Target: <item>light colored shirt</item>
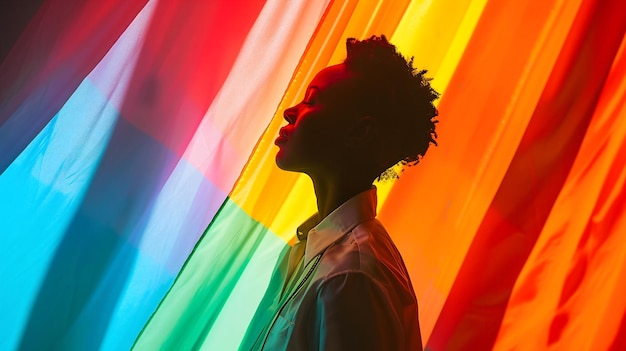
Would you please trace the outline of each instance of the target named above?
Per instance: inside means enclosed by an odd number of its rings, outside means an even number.
[[[256,340],[252,349],[269,351],[292,350],[422,350],[421,337],[419,328],[417,301],[406,269],[400,254],[382,225],[376,218],[376,189],[372,188],[355,196],[343,204],[320,222],[317,215],[312,216],[298,228],[298,242],[293,246],[288,254],[287,272],[282,274],[285,280],[280,296],[272,310],[273,318]]]

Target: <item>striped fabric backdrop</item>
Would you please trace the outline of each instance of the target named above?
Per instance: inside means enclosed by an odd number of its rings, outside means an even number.
[[[380,217],[404,256],[419,301],[423,340],[427,350],[626,350],[626,3],[622,0],[265,0],[40,0],[3,51],[0,78],[0,350],[130,350],[234,350],[259,327],[249,323],[269,284],[276,260],[294,238],[296,226],[316,210],[309,178],[275,168],[273,140],[283,122],[282,111],[301,99],[306,86],[317,70],[344,59],[346,37],[364,38],[383,33],[432,77],[434,86],[443,94],[439,102],[439,146],[430,150],[421,164],[405,170],[398,181],[378,184]]]

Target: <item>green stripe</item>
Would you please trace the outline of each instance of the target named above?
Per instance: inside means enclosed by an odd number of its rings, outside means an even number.
[[[273,297],[278,295],[282,277],[275,274],[270,285],[270,278],[279,258],[283,258],[287,248],[286,243],[260,223],[254,220],[231,200],[227,199],[199,241],[180,272],[175,282],[135,342],[133,350],[237,350],[247,331],[249,339],[260,332],[274,304]],[[260,312],[250,324],[252,318],[259,305]]]

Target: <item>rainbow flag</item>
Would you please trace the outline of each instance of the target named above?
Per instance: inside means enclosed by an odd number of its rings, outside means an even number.
[[[274,288],[271,277],[276,261],[294,239],[296,227],[316,210],[308,177],[279,170],[273,163],[277,149],[272,142],[283,123],[282,111],[302,99],[305,87],[318,70],[344,60],[346,38],[384,34],[433,79],[433,86],[443,94],[439,102],[438,143],[418,166],[405,170],[398,181],[379,183],[379,216],[403,254],[419,300],[423,341],[427,350],[626,350],[626,116],[626,4],[621,0],[540,0],[518,1],[457,0],[228,0],[196,1],[174,0],[29,0],[29,6],[15,5],[1,15],[11,30],[4,33],[0,70],[0,274],[0,350],[237,350],[246,334],[256,328],[250,321],[265,292]]]

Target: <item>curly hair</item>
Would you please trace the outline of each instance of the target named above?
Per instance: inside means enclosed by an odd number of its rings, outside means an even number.
[[[430,86],[430,78],[425,77],[426,70],[418,70],[413,67],[413,57],[408,61],[399,53],[394,45],[388,42],[385,35],[371,37],[361,41],[354,38],[347,39],[347,57],[344,62],[348,69],[364,79],[369,91],[368,96],[364,101],[369,112],[383,118],[389,123],[402,150],[402,155],[398,162],[405,166],[411,166],[417,164],[427,151],[431,143],[437,145],[435,128],[437,121],[438,111],[432,102],[441,95]],[[398,176],[392,167],[383,173],[380,178],[384,179]]]

